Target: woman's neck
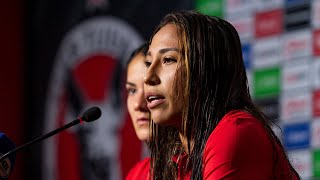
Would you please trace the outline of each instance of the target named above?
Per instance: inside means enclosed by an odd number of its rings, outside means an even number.
[[[192,151],[193,145],[192,139],[189,143],[190,143],[188,148],[188,140],[185,134],[186,133],[184,133],[180,131],[179,134],[180,139],[185,152],[188,154],[189,154],[189,151]]]

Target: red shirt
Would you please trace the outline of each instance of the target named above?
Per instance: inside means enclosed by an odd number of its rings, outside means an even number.
[[[279,158],[277,167],[273,167],[275,166],[273,155],[274,149],[266,131],[258,120],[248,113],[241,111],[232,111],[225,115],[208,138],[204,151],[203,160],[203,179],[212,180],[216,180],[220,179],[227,180],[265,180],[276,179],[287,180],[291,179],[292,174],[294,180],[298,179],[290,170],[289,165],[281,152],[280,147],[276,144],[276,152]],[[184,173],[180,171],[178,174],[178,179],[190,179],[190,172]],[[178,166],[182,166],[185,162],[186,156],[182,156]],[[285,176],[280,176],[282,174]]]
[[[126,177],[126,180],[145,180],[149,179],[150,158],[146,158],[140,161],[131,169]]]

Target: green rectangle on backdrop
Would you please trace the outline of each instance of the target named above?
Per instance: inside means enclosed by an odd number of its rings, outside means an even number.
[[[319,178],[320,178],[320,149],[316,150],[314,150],[313,153],[313,176]]]
[[[278,67],[274,67],[270,68],[256,70],[254,71],[253,80],[254,99],[255,98],[262,98],[275,96],[279,95],[280,91],[280,78],[281,80],[280,73],[280,68]]]
[[[195,9],[200,12],[207,15],[212,16],[214,16],[223,17],[223,11],[224,7],[223,6],[223,0],[196,0],[195,3]]]

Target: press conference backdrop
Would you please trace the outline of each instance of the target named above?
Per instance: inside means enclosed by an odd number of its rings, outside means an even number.
[[[125,105],[123,85],[125,64],[132,50],[149,38],[155,26],[166,13],[179,9],[195,9],[207,14],[219,16],[229,20],[237,29],[241,37],[244,58],[252,95],[259,106],[282,128],[282,132],[275,126],[275,130],[281,138],[295,167],[304,179],[312,177],[320,177],[320,29],[320,0],[307,1],[303,0],[203,0],[158,1],[134,0],[113,1],[101,0],[58,0],[54,1],[44,0],[34,0],[29,5],[28,21],[29,53],[27,66],[28,78],[28,106],[29,118],[33,122],[30,126],[30,137],[45,133],[72,120],[86,108],[93,105],[101,107],[103,115],[97,122],[73,128],[50,139],[40,147],[34,149],[30,158],[33,165],[28,170],[30,179],[62,180],[66,179],[70,180],[87,179],[93,180],[122,179],[133,164],[145,155],[143,145],[135,136]]]
[[[320,0],[227,0],[225,1],[198,1],[197,8],[198,9],[209,14],[221,16],[230,21],[237,29],[241,37],[243,54],[249,80],[251,94],[256,102],[268,116],[274,120],[280,127],[282,131],[275,126],[274,129],[281,138],[292,163],[303,179],[320,179]],[[210,7],[215,10],[210,11]]]
[[[193,2],[189,0],[157,0],[153,1],[141,0],[54,0],[31,0],[27,2],[28,10],[27,24],[28,28],[28,59],[27,63],[28,109],[29,124],[30,139],[55,129],[73,120],[87,108],[93,106],[101,107],[102,113],[101,118],[94,122],[73,127],[59,134],[32,148],[29,162],[27,179],[38,180],[118,180],[123,179],[133,165],[147,154],[143,143],[138,140],[133,129],[132,124],[126,109],[126,102],[124,84],[126,63],[132,51],[149,38],[153,30],[163,16],[172,11],[180,9],[192,9]]]

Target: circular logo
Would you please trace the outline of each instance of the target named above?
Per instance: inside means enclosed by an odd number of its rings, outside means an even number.
[[[97,106],[101,108],[102,114],[101,118],[97,121],[73,128],[68,129],[67,131],[59,134],[45,144],[44,153],[44,174],[46,179],[54,180],[66,175],[69,175],[64,179],[71,179],[70,174],[75,178],[80,177],[84,179],[99,180],[108,178],[117,180],[121,178],[121,169],[119,161],[120,145],[120,129],[124,122],[126,107],[123,102],[121,85],[123,69],[132,51],[142,43],[142,39],[136,31],[127,23],[115,17],[96,17],[87,20],[75,27],[65,36],[57,53],[49,87],[47,99],[47,106],[45,131],[48,132],[71,121],[89,107],[93,106]],[[74,168],[65,173],[64,170],[69,168]]]

